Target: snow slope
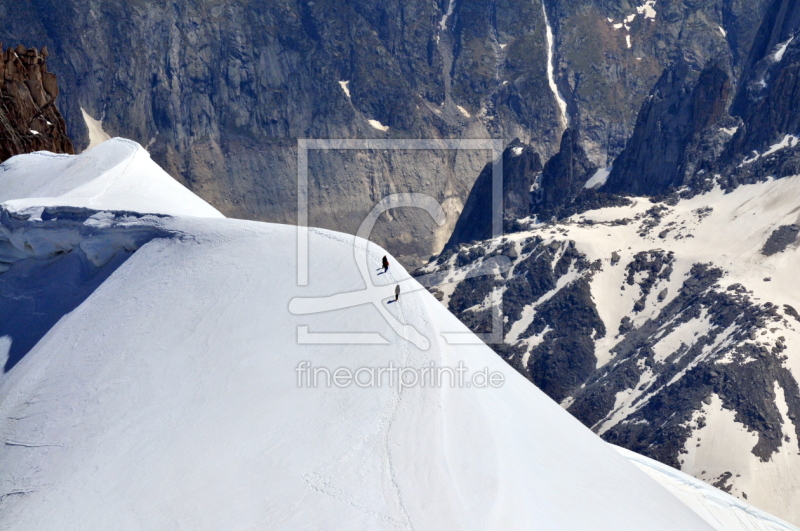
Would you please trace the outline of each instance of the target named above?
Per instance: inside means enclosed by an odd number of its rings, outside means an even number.
[[[424,352],[398,337],[370,304],[313,315],[293,315],[286,310],[292,299],[364,288],[352,259],[352,237],[324,231],[311,232],[311,286],[295,286],[295,228],[234,220],[160,220],[154,225],[176,236],[157,238],[142,246],[75,310],[63,317],[3,379],[0,389],[0,434],[6,445],[0,467],[0,526],[7,529],[219,529],[272,528],[295,529],[529,529],[533,521],[542,529],[708,529],[694,513],[636,469],[483,346],[447,346],[440,332],[464,330],[464,326],[424,290],[405,294],[390,311],[428,336],[432,346]],[[498,389],[424,388],[310,388],[297,387],[298,362],[330,367],[456,365],[461,361],[472,371],[485,368],[505,374],[506,383]],[[316,332],[374,331],[391,340],[390,345],[297,345],[296,330],[301,324]],[[384,300],[397,282],[409,277],[395,265],[369,294]],[[370,257],[376,264],[383,251],[374,247]]]
[[[78,155],[65,155],[41,152],[16,156],[0,164],[0,201],[10,210],[24,210],[29,207],[68,206],[165,214],[179,216],[222,217],[221,213],[181,185],[159,167],[139,144],[129,140],[115,138],[104,142]]]
[[[394,261],[387,275],[376,270],[384,250],[368,244],[369,280],[365,283],[354,257],[354,244],[364,250],[365,241],[325,230],[310,230],[310,281],[307,287],[296,286],[296,228],[240,220],[98,212],[73,203],[73,209],[48,208],[41,217],[10,216],[0,208],[0,238],[9,268],[0,275],[0,288],[36,285],[38,293],[106,267],[107,277],[62,314],[19,361],[0,377],[0,437],[5,445],[0,467],[0,529],[431,529],[666,530],[721,529],[696,513],[698,502],[679,499],[601,440],[482,344],[449,345],[442,333],[469,331]],[[397,385],[310,386],[297,368],[313,368],[408,367],[467,367],[467,382],[484,369],[504,377],[499,387],[417,385],[400,390]],[[40,155],[26,159],[38,170],[57,176],[53,182],[19,183],[17,189],[71,190],[77,173],[57,170],[65,159]],[[400,337],[375,305],[428,339],[421,350]],[[337,333],[379,333],[382,344],[336,344]],[[162,208],[157,199],[127,197],[148,213]],[[12,349],[18,332],[12,327],[0,339],[0,349]],[[326,333],[334,344],[315,344],[311,333]],[[764,516],[725,529],[782,529],[747,526]],[[399,303],[388,303],[395,285],[402,285]],[[3,304],[23,304],[18,300],[0,289]],[[88,208],[115,194],[90,196]],[[96,153],[122,142],[110,141],[91,150]],[[29,176],[23,163],[17,158],[14,171]],[[27,272],[50,272],[42,278],[25,278]],[[98,259],[104,246],[118,254]],[[320,311],[342,300],[345,308]],[[87,164],[90,176],[102,172]],[[97,159],[114,167],[111,157]],[[44,299],[39,311],[51,309]]]
[[[77,208],[47,210],[43,217],[1,217],[5,250],[16,245],[25,250],[0,277],[0,283],[23,282],[32,263],[64,275],[47,277],[52,285],[114,263],[115,270],[74,308],[65,312],[18,363],[0,377],[0,436],[5,445],[0,467],[0,528],[5,529],[530,529],[710,529],[700,517],[562,410],[483,345],[447,345],[442,332],[466,332],[465,327],[395,263],[385,276],[370,268],[372,286],[354,299],[373,301],[429,339],[429,348],[421,350],[399,337],[372,304],[296,316],[287,308],[308,305],[307,299],[366,288],[353,257],[353,236],[312,229],[310,286],[297,287],[294,227],[225,219],[101,213]],[[18,176],[52,175],[51,181],[4,183],[4,198],[31,207],[37,200],[21,200],[25,189],[93,207],[102,201],[125,209],[164,210],[161,197],[124,195],[112,186],[107,194],[74,194],[76,182],[92,186],[120,164],[111,157],[65,159],[40,154],[15,159],[10,168]],[[502,374],[506,382],[498,388],[418,386],[400,390],[395,386],[299,387],[297,367],[303,360],[316,367],[455,367],[462,361],[471,374],[484,369]],[[387,345],[302,343],[301,326],[314,333],[374,332],[389,340]],[[115,172],[131,181],[148,177],[135,171],[139,152],[124,153],[127,143],[110,140],[89,153],[116,153],[132,170]],[[86,249],[98,250],[104,243],[124,254],[118,261],[91,262]],[[404,286],[399,303],[385,304],[397,282]],[[0,341],[2,348],[13,347],[17,331],[11,328]],[[369,263],[377,264],[384,250],[370,246]],[[136,243],[120,246],[120,235],[136,232]],[[58,269],[65,259],[81,262],[82,267]],[[82,162],[88,180],[69,165]]]
[[[720,531],[739,529],[751,531],[795,531],[797,528],[726,493],[673,468],[620,447],[614,447],[628,460],[661,484],[705,519],[711,526]]]
[[[82,108],[80,108],[85,123],[89,132],[89,137],[90,141],[87,150],[92,148],[106,141],[111,139],[110,135],[102,128],[102,120],[96,120]]]

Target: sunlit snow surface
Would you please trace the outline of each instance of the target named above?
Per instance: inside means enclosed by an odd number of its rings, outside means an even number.
[[[533,521],[543,529],[706,529],[693,513],[633,467],[484,346],[447,346],[442,331],[465,331],[463,325],[424,290],[402,295],[389,311],[426,333],[433,345],[425,352],[398,338],[370,305],[303,317],[287,312],[289,301],[296,296],[316,296],[364,288],[352,258],[350,236],[323,231],[312,231],[310,287],[300,288],[295,285],[295,228],[234,220],[175,220],[165,224],[177,236],[157,239],[143,246],[76,310],[65,316],[13,370],[3,377],[0,389],[0,432],[6,444],[0,470],[3,497],[0,524],[16,529],[56,529],[65,521],[89,529],[242,529],[269,527],[292,529],[529,529]],[[306,360],[316,367],[411,365],[457,366],[460,360],[469,368],[503,372],[507,382],[499,389],[414,388],[399,393],[390,388],[298,388],[296,366]],[[390,346],[297,345],[296,328],[306,324],[312,332],[377,332],[393,341]],[[387,297],[395,282],[408,276],[393,261],[389,274],[374,278]],[[370,259],[377,265],[383,252],[376,247]]]
[[[165,214],[179,216],[222,217],[221,213],[180,184],[152,161],[147,151],[135,142],[115,137],[79,155],[53,154],[45,151],[13,157],[0,165],[0,201],[8,210],[19,211],[32,207],[55,206],[66,206]]]
[[[483,345],[449,346],[441,333],[467,329],[425,290],[407,291],[387,310],[428,337],[432,346],[424,351],[399,338],[371,304],[311,315],[292,315],[287,309],[292,298],[322,296],[366,288],[353,259],[353,236],[318,230],[310,231],[310,286],[296,286],[295,227],[219,218],[144,216],[99,216],[90,235],[96,239],[119,228],[157,231],[158,236],[141,246],[75,309],[64,315],[14,368],[0,376],[0,435],[5,444],[0,467],[0,528],[25,530],[78,529],[609,529],[710,529],[701,518],[579,423]],[[394,387],[298,387],[297,366],[303,360],[317,367],[449,366],[503,373],[506,383],[498,388],[416,387],[400,392]],[[114,167],[111,157],[94,159],[33,155],[14,160],[16,176],[48,174],[50,178],[3,187],[4,199],[21,200],[20,190],[45,190],[44,197],[79,199],[71,191],[79,175],[97,175],[102,164]],[[376,332],[389,339],[390,345],[298,345],[298,326],[313,332]],[[383,249],[370,249],[370,295],[386,301],[398,281],[414,282],[392,257],[388,274],[377,275]],[[125,197],[127,209],[161,210],[160,197]],[[87,207],[115,204],[116,193],[85,195]],[[60,220],[30,221],[25,223],[60,235]],[[82,173],[67,171],[68,161],[85,163]],[[116,163],[131,162],[122,150]]]
[[[389,273],[379,275],[381,248],[370,247],[370,277],[366,285],[353,260],[353,236],[311,229],[309,286],[296,286],[296,228],[287,226],[220,218],[144,216],[120,217],[98,214],[90,219],[95,240],[120,228],[154,231],[154,238],[140,247],[73,311],[66,313],[14,368],[0,376],[0,436],[5,444],[0,467],[0,528],[26,530],[77,529],[403,529],[691,530],[715,528],[691,508],[598,438],[515,371],[485,345],[447,345],[442,332],[466,332],[466,328],[424,289],[403,291],[398,303],[385,305],[396,318],[417,328],[431,343],[424,351],[399,338],[371,304],[304,316],[289,313],[290,300],[367,289],[368,295],[387,303],[396,283],[415,284],[391,256]],[[315,367],[456,366],[501,373],[506,381],[500,388],[413,387],[400,392],[394,387],[299,387],[297,366],[303,360]],[[36,155],[15,159],[17,175],[53,175],[47,180],[18,183],[16,190],[48,190],[46,197],[70,198],[77,208],[113,204],[119,190],[110,182],[106,194],[86,194],[84,206],[72,191],[78,174],[62,170],[65,157]],[[300,345],[296,340],[300,325],[315,333],[375,332],[389,339],[389,345]],[[147,213],[161,210],[160,197],[121,195]],[[27,226],[60,234],[60,221],[30,219]],[[83,175],[97,175],[100,162],[113,166],[110,158],[84,160]],[[23,198],[6,183],[4,200]]]
[[[643,471],[663,485],[678,498],[694,510],[718,531],[738,530],[759,531],[796,531],[797,528],[726,493],[688,475],[656,461],[619,447],[614,447],[623,455]]]

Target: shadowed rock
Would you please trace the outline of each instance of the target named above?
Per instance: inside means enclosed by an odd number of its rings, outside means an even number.
[[[58,92],[55,75],[47,71],[46,60],[48,54],[45,48],[41,54],[34,48],[28,49],[20,43],[14,51],[10,47],[4,54],[0,54],[0,162],[16,155],[44,150],[53,152],[74,154],[73,144],[67,135],[65,123],[54,102]]]

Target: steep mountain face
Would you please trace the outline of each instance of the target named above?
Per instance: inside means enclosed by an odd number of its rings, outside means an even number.
[[[172,3],[83,0],[24,0],[0,5],[0,38],[23,39],[58,52],[50,64],[63,81],[64,112],[71,135],[82,148],[89,142],[80,108],[101,122],[108,133],[138,140],[168,172],[230,216],[281,222],[296,222],[297,138],[499,138],[528,144],[544,163],[558,151],[566,126],[578,131],[578,143],[592,164],[604,168],[622,151],[635,126],[637,110],[660,75],[680,58],[700,70],[716,61],[736,76],[750,66],[748,53],[771,2],[670,2],[606,0],[559,1],[493,0],[375,2],[366,0],[253,2],[180,0]],[[449,220],[440,228],[427,218],[398,210],[378,223],[373,237],[411,265],[441,249],[449,238],[475,179],[490,157],[484,152],[334,150],[309,153],[309,223],[354,233],[368,211],[388,193],[413,191],[430,195],[443,204]]]
[[[572,1],[553,2],[556,40],[561,78],[560,87],[568,102],[576,126],[581,130],[582,145],[593,163],[601,167],[607,167],[624,148],[634,129],[637,114],[643,102],[665,68],[670,68],[679,60],[686,61],[699,71],[716,62],[724,65],[737,76],[744,70],[759,27],[767,12],[774,9],[774,1],[734,2],[722,1],[700,2],[656,2]]]
[[[548,219],[560,215],[565,209],[569,208],[570,203],[581,194],[588,180],[597,172],[598,168],[591,163],[579,142],[579,133],[577,129],[568,129],[563,135],[559,152],[547,161],[543,169],[539,182],[535,183],[533,190],[534,203],[530,213],[542,219]]]
[[[515,139],[502,154],[503,169],[502,178],[503,215],[505,220],[515,220],[528,216],[534,203],[534,199],[531,192],[542,172],[542,165],[538,154],[528,146]],[[490,161],[484,168],[475,182],[461,214],[445,248],[451,249],[459,243],[492,238],[492,205],[493,165]]]
[[[0,42],[0,162],[19,154],[45,150],[57,153],[74,153],[73,145],[66,132],[66,125],[55,104],[55,100],[58,95],[58,88],[55,75],[48,71],[46,63],[49,54],[45,46],[40,53],[36,48],[28,49],[20,44],[15,49],[9,48],[3,53],[3,46]]]
[[[690,161],[690,148],[698,142],[698,137],[708,127],[717,123],[725,114],[728,100],[731,95],[731,81],[726,71],[717,64],[712,64],[698,75],[693,73],[689,65],[680,59],[674,66],[664,72],[640,110],[635,130],[625,149],[616,160],[603,190],[614,193],[624,192],[640,195],[655,195],[683,185]]]
[[[719,178],[725,187],[730,189],[742,183],[752,183],[769,176],[784,176],[797,174],[799,170],[794,155],[795,139],[800,127],[795,109],[797,105],[797,70],[800,66],[799,47],[794,37],[800,27],[800,7],[793,1],[775,0],[765,14],[746,60],[738,68],[722,61],[716,61],[702,69],[681,60],[665,71],[639,111],[635,129],[625,149],[615,161],[608,180],[601,190],[605,192],[656,195],[682,190],[684,195],[706,190]]]
[[[687,199],[663,202],[634,197],[629,205],[591,210],[553,223],[541,224],[496,240],[459,245],[421,271],[449,277],[450,281],[436,287],[440,299],[474,331],[489,332],[492,326],[492,292],[502,294],[503,343],[493,346],[498,354],[604,439],[668,464],[715,485],[789,521],[800,522],[798,508],[800,457],[800,315],[796,312],[800,296],[795,277],[800,264],[798,204],[799,176],[741,186],[726,194],[722,188]],[[498,275],[487,265],[501,256],[510,261],[510,268]],[[482,276],[471,276],[470,271],[484,271]]]
[[[672,465],[798,524],[800,458],[800,337],[798,331],[800,295],[794,278],[798,265],[800,158],[797,87],[800,47],[794,36],[800,28],[796,3],[779,0],[768,6],[747,50],[739,45],[737,54],[701,64],[683,55],[662,73],[641,105],[631,138],[611,168],[596,170],[573,145],[574,132],[566,131],[559,153],[547,162],[531,189],[529,211],[507,213],[504,239],[476,242],[462,237],[421,271],[450,280],[433,292],[473,330],[487,333],[492,327],[492,294],[502,294],[503,342],[494,346],[497,353],[606,440]],[[465,211],[458,224],[465,233],[482,213]],[[486,275],[499,256],[510,262],[510,269]],[[559,193],[546,194],[547,182]],[[520,179],[517,173],[506,172],[507,179]]]

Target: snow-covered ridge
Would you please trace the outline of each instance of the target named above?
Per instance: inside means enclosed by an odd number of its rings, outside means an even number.
[[[0,435],[6,443],[6,459],[0,461],[1,525],[19,529],[52,529],[65,520],[90,528],[159,529],[170,527],[246,529],[259,526],[266,514],[286,527],[336,528],[344,520],[351,527],[369,529],[528,529],[532,520],[549,529],[706,529],[702,521],[532,386],[483,345],[451,347],[443,340],[442,332],[465,332],[463,325],[424,290],[406,293],[388,311],[424,332],[433,345],[423,352],[401,339],[370,305],[297,317],[286,310],[289,300],[363,288],[363,281],[352,261],[352,236],[324,231],[311,232],[312,275],[309,288],[296,287],[294,267],[296,233],[293,227],[222,219],[160,218],[166,235],[143,244],[85,302],[63,317],[15,367],[0,379]],[[393,387],[298,387],[298,362],[307,360],[312,367],[459,366],[505,374],[505,385],[495,389],[416,387],[399,391]],[[387,346],[297,345],[296,330],[302,325],[315,332],[377,332],[393,341]],[[409,277],[394,261],[388,274],[371,278],[381,288]],[[377,262],[384,251],[375,247],[369,255]]]
[[[98,274],[63,308],[42,298],[39,310],[59,310],[29,348],[0,377],[0,434],[6,457],[0,461],[0,528],[32,530],[62,528],[64,523],[88,529],[252,529],[270,525],[284,528],[355,529],[524,529],[583,530],[703,530],[714,529],[692,509],[607,445],[479,342],[455,346],[446,342],[445,333],[470,333],[390,257],[391,268],[384,275],[369,267],[367,283],[354,261],[353,246],[367,248],[370,263],[379,264],[384,250],[348,235],[322,230],[309,231],[310,284],[296,286],[296,228],[216,217],[160,215],[92,209],[100,204],[154,206],[150,199],[123,194],[118,181],[147,179],[127,157],[127,173],[109,162],[109,158],[83,158],[85,178],[73,167],[63,170],[64,158],[39,155],[13,163],[12,171],[34,180],[3,189],[10,197],[22,190],[45,190],[52,199],[73,201],[71,206],[36,205],[38,199],[10,198],[0,213],[0,311],[25,306],[28,294],[58,293],[62,283]],[[419,372],[432,367],[465,367],[469,375],[483,371],[503,376],[500,386],[372,385],[313,385],[301,368],[402,368]],[[380,307],[430,340],[425,351],[404,340],[371,304],[295,315],[290,302],[365,290],[365,297],[383,296],[395,285],[405,286],[398,302]],[[299,342],[301,331],[333,335],[372,332],[390,340],[384,345]],[[0,353],[13,353],[20,331],[0,319]],[[73,193],[110,175],[116,175],[98,195]],[[37,288],[15,293],[13,286]]]
[[[663,464],[620,447],[615,447],[624,457],[661,484],[699,514],[715,529],[722,531],[737,529],[752,531],[797,531],[796,527],[784,521],[699,480]]]
[[[2,231],[5,272],[0,273],[0,308],[25,306],[26,296],[8,289],[46,281],[39,291],[58,293],[59,283],[93,274],[88,265],[106,272],[48,324],[36,341],[0,378],[0,439],[6,444],[0,466],[0,527],[29,530],[62,528],[64,523],[89,529],[253,529],[268,523],[284,528],[359,529],[529,529],[532,521],[544,529],[708,530],[702,519],[591,433],[481,344],[453,346],[444,341],[445,332],[468,333],[463,325],[422,288],[407,291],[385,310],[428,336],[432,346],[423,352],[401,338],[371,304],[296,316],[287,310],[291,300],[366,289],[378,293],[415,283],[395,261],[384,276],[371,269],[367,287],[353,259],[354,237],[328,231],[310,231],[310,286],[296,286],[296,228],[215,217],[153,215],[95,210],[100,204],[154,209],[153,197],[137,197],[132,184],[149,178],[134,148],[131,157],[68,158],[39,155],[17,158],[4,171],[26,179],[12,182],[3,177]],[[503,375],[503,385],[489,389],[465,386],[329,386],[298,383],[300,360],[314,367],[464,367]],[[375,332],[391,340],[388,345],[299,344],[299,328],[318,333]],[[0,351],[13,352],[21,331],[0,321]],[[129,147],[113,139],[91,150],[95,154]],[[369,259],[377,264],[385,251],[370,245]],[[76,193],[99,184],[107,184],[95,193]],[[30,189],[47,200],[24,198]],[[59,308],[43,299],[39,310]],[[30,272],[55,272],[39,277],[25,277]],[[112,269],[101,269],[116,256]]]
[[[58,155],[47,152],[39,152],[13,157],[0,165],[0,202],[9,210],[21,210],[32,207],[67,206],[83,207],[98,210],[113,210],[163,214],[179,216],[223,217],[221,213],[177,182],[152,161],[147,151],[135,142],[115,137],[79,155]]]

